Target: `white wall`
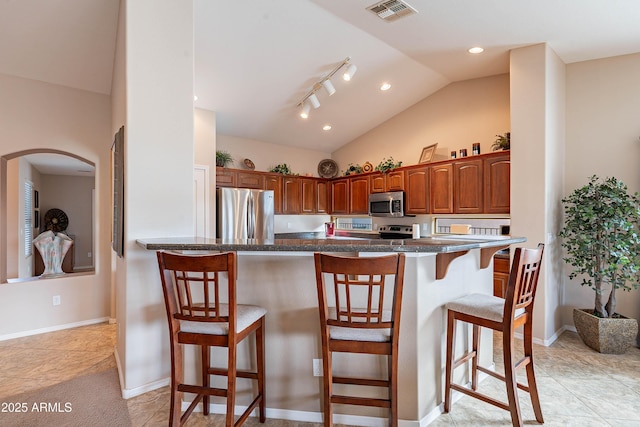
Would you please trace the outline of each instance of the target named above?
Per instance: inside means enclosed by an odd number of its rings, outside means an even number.
[[[495,76],[452,83],[332,153],[332,158],[337,161],[341,170],[345,170],[349,163],[364,164],[367,160],[375,166],[385,158],[393,157],[395,161],[402,161],[404,166],[418,164],[423,147],[438,143],[435,160],[443,160],[449,158],[450,152],[466,148],[470,156],[473,142],[481,142],[481,153],[489,153],[496,134],[501,134],[510,130],[509,89],[509,74]]]
[[[215,159],[216,143],[216,117],[215,112],[196,108],[194,111],[194,138],[195,164],[208,166],[209,170],[209,200],[208,237],[215,238],[216,204],[215,184],[216,180],[215,172],[216,163]]]
[[[95,252],[96,272],[91,275],[59,278],[23,283],[0,284],[0,338],[23,332],[81,322],[104,319],[109,316],[110,193],[109,170],[109,148],[111,144],[110,127],[110,96],[0,74],[0,129],[0,154],[5,160],[22,151],[44,149],[73,153],[96,164],[96,195]],[[53,307],[52,303],[52,295],[61,295],[62,305]],[[6,259],[6,246],[0,245],[0,258]],[[6,172],[6,162],[1,169]]]
[[[125,110],[125,178],[124,259],[116,261],[117,277],[116,293],[118,316],[118,344],[118,358],[121,363],[125,397],[141,393],[166,381],[170,373],[169,344],[164,304],[155,254],[138,246],[135,239],[154,237],[192,236],[194,231],[193,198],[194,132],[193,84],[193,2],[169,0],[126,0],[122,2],[126,34],[124,47],[118,42],[116,66],[118,99],[114,99],[114,109],[120,114]],[[124,64],[121,56],[124,49]],[[114,129],[120,125],[115,121]]]
[[[564,192],[565,196],[587,182],[589,176],[595,174],[605,178],[614,176],[627,184],[631,192],[640,191],[640,115],[640,85],[637,80],[640,75],[640,53],[604,59],[575,63],[567,65],[567,120],[566,147],[567,153]],[[580,287],[578,278],[572,281],[568,279],[569,269],[564,274],[564,294],[563,315],[564,323],[572,326],[572,308],[592,308],[595,301],[592,289]],[[617,292],[618,312],[630,317],[640,318],[640,290],[631,293]]]
[[[327,151],[317,150],[311,150],[269,143],[261,141],[225,135],[217,135],[217,149],[227,151],[233,156],[234,163],[231,167],[242,169],[244,168],[243,162],[246,157],[252,160],[257,171],[267,171],[271,168],[279,164],[286,163],[290,166],[293,172],[302,175],[318,176],[317,169],[318,164],[322,159],[331,158],[331,154]]]

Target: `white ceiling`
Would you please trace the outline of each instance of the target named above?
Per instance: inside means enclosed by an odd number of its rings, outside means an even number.
[[[636,0],[538,0],[534,2],[507,0],[406,0],[420,13],[387,23],[365,9],[375,0],[239,0],[233,1],[195,0],[195,107],[216,111],[218,133],[325,151],[333,151],[451,82],[508,72],[508,51],[513,48],[546,42],[566,63],[640,52],[640,2]],[[119,0],[0,0],[0,72],[102,93],[110,94]],[[298,118],[296,105],[311,87],[348,56],[358,67],[358,72],[350,83],[333,78],[337,92],[329,98],[324,91],[317,92],[321,105],[306,121]],[[470,55],[466,49],[478,45],[486,48],[482,55]],[[391,91],[382,93],[377,89],[384,80],[392,83]],[[334,126],[330,132],[321,131],[325,122]]]

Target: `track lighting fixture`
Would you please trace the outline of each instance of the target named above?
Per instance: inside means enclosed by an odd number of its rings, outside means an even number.
[[[350,81],[354,74],[356,73],[357,69],[356,65],[354,64],[349,64],[346,70],[343,75],[343,79],[346,81]]]
[[[331,81],[327,79],[322,82],[322,85],[327,92],[329,96],[333,95],[336,91],[336,90]]]
[[[320,103],[315,93],[312,93],[308,98],[308,100],[313,107],[315,109],[317,109],[319,106],[320,108]]]
[[[344,67],[348,66],[343,76],[344,80],[350,81],[357,69],[355,65],[350,63],[350,57],[348,57],[337,66],[328,74],[319,81],[314,84],[312,88],[301,100],[297,105],[300,109],[300,116],[305,119],[308,118],[311,107],[315,109],[320,108],[320,103],[317,94],[323,87],[329,96],[333,95],[337,91],[330,80],[334,75]]]
[[[302,105],[302,106],[300,114],[300,117],[306,119],[308,118],[310,110],[310,103],[306,102]]]

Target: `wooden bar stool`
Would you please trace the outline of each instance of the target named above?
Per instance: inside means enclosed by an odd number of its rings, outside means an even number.
[[[264,326],[266,310],[262,307],[237,304],[236,285],[236,254],[232,252],[204,255],[183,255],[159,251],[157,254],[169,327],[171,347],[171,397],[169,426],[182,426],[201,400],[203,404],[203,413],[208,416],[210,396],[221,396],[227,398],[226,427],[234,426],[234,416],[236,377],[248,378],[257,380],[257,395],[235,424],[239,427],[258,404],[260,422],[265,422],[264,351]],[[202,385],[184,384],[184,377],[182,344],[200,345],[202,362]],[[236,370],[237,344],[255,331],[257,366],[255,371]],[[210,364],[210,350],[211,346],[228,348],[228,369],[213,368]],[[181,417],[181,396],[183,392],[193,393],[197,396]],[[227,376],[227,389],[210,387],[210,375]]]
[[[544,423],[535,378],[532,345],[533,307],[544,247],[542,243],[535,249],[516,248],[505,299],[486,294],[474,294],[463,297],[448,303],[447,342],[445,393],[444,411],[449,412],[451,408],[451,389],[456,390],[506,410],[510,412],[513,426],[523,426],[517,392],[517,388],[529,392],[537,422]],[[480,326],[502,332],[505,374],[501,375],[484,367],[478,365]],[[508,403],[501,402],[477,391],[478,379],[478,370],[505,382],[508,399]],[[454,350],[456,319],[473,325],[472,349],[454,361]],[[452,383],[453,370],[471,359],[471,388]],[[524,326],[524,357],[514,363],[514,332],[519,326]],[[527,386],[516,381],[516,370],[526,366]]]
[[[323,399],[324,425],[328,427],[333,425],[333,403],[390,408],[390,426],[397,427],[398,421],[397,397],[398,381],[398,353],[401,307],[405,258],[404,254],[368,258],[344,257],[315,253],[315,267],[318,296],[322,342],[323,370]],[[388,356],[388,379],[357,378],[337,376],[333,376],[332,359],[332,352],[362,353]],[[378,387],[388,388],[388,398],[367,398],[334,394],[333,383]]]

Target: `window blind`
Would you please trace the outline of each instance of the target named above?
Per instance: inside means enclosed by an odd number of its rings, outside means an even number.
[[[31,182],[25,180],[24,191],[24,237],[25,257],[28,257],[32,255],[33,227],[33,186]]]

